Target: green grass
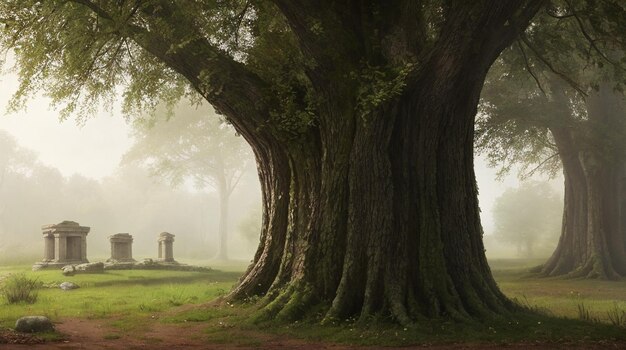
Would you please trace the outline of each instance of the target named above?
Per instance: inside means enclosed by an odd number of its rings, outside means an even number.
[[[156,318],[164,324],[179,328],[191,323],[205,330],[199,334],[208,342],[258,346],[272,339],[282,337],[297,338],[315,342],[334,342],[367,345],[397,345],[468,342],[508,343],[540,341],[564,343],[582,341],[618,340],[626,342],[626,332],[623,328],[611,326],[612,319],[626,324],[626,280],[614,282],[531,278],[526,271],[542,262],[538,260],[499,260],[491,262],[492,271],[501,289],[509,296],[542,313],[519,313],[482,322],[464,324],[433,320],[418,322],[415,327],[407,328],[397,326],[383,319],[366,325],[358,325],[349,320],[333,325],[320,326],[318,314],[306,320],[287,324],[270,322],[255,324],[250,321],[255,305],[205,305],[211,300],[226,293],[236,281],[241,272],[207,272],[153,271],[147,270],[113,271],[99,274],[64,277],[57,271],[30,272],[28,266],[16,267],[0,267],[0,279],[6,274],[24,272],[29,277],[36,277],[46,285],[53,286],[67,280],[78,284],[82,288],[68,292],[55,288],[39,289],[39,300],[31,305],[11,305],[0,301],[0,327],[12,327],[17,318],[26,314],[40,314],[49,316],[54,321],[69,317],[100,319],[115,329],[103,337],[113,340],[123,336],[141,336],[147,323],[141,320]],[[192,303],[199,306],[171,311],[175,307]],[[591,322],[581,321],[581,305],[586,316]]]
[[[243,305],[219,307],[204,307],[179,313],[162,320],[170,323],[203,322],[207,324],[206,333],[210,341],[216,343],[233,343],[253,346],[267,338],[268,334],[284,335],[316,342],[320,341],[367,345],[396,345],[467,342],[509,343],[538,341],[564,343],[585,341],[626,340],[625,329],[612,326],[609,314],[616,311],[626,310],[626,280],[617,282],[534,278],[529,275],[528,269],[542,263],[539,259],[519,260],[501,260],[490,262],[496,280],[505,294],[538,313],[523,313],[497,318],[480,323],[453,323],[435,320],[420,322],[413,328],[398,327],[383,320],[366,326],[355,324],[349,321],[329,326],[321,326],[316,318],[288,324],[270,322],[261,324],[252,324],[249,319],[254,310],[253,306]],[[579,313],[580,304],[588,311],[592,322],[581,320]]]
[[[112,271],[101,274],[83,274],[65,278],[59,271],[51,270],[32,272],[26,267],[0,267],[0,278],[10,273],[25,273],[27,277],[36,278],[49,288],[39,289],[39,300],[31,305],[18,304],[14,305],[0,300],[0,327],[12,327],[16,319],[25,315],[46,315],[54,321],[67,317],[75,317],[91,319],[113,319],[112,323],[126,330],[134,324],[142,324],[134,320],[186,304],[200,304],[214,299],[230,289],[239,274],[216,271],[206,272],[159,271],[149,270]],[[79,289],[68,291],[61,290],[56,286],[64,281],[70,281],[80,285]]]
[[[609,317],[610,313],[626,311],[626,279],[618,281],[605,281],[595,280],[551,278],[534,278],[527,273],[527,268],[533,264],[526,264],[523,268],[511,269],[500,269],[498,265],[492,265],[492,270],[500,288],[508,296],[517,300],[523,304],[526,304],[545,311],[551,315],[556,316],[578,319],[581,305],[589,312],[589,316],[594,320],[604,323],[612,323]]]
[[[219,344],[224,343],[256,347],[269,339],[283,337],[301,339],[311,342],[326,342],[358,345],[403,346],[416,344],[475,343],[492,343],[501,344],[538,341],[564,343],[585,341],[626,340],[624,329],[604,324],[591,323],[573,319],[549,317],[529,313],[497,318],[481,323],[456,323],[433,320],[419,322],[413,327],[405,328],[383,320],[365,325],[356,324],[350,320],[333,325],[320,325],[319,320],[315,318],[287,324],[271,322],[256,324],[250,322],[250,314],[254,311],[254,307],[245,305],[232,308],[227,307],[204,307],[179,313],[161,321],[173,323],[204,322],[207,342]]]

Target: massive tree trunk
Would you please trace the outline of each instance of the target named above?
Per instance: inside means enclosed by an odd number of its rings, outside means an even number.
[[[252,266],[231,294],[232,299],[260,294],[266,295],[263,316],[292,319],[300,316],[316,303],[331,303],[326,316],[329,320],[357,315],[363,318],[381,311],[394,315],[400,322],[407,323],[420,316],[462,319],[485,316],[511,310],[512,305],[500,292],[491,276],[484,254],[473,166],[473,135],[472,120],[480,87],[469,76],[445,81],[444,91],[437,91],[434,81],[431,89],[414,89],[400,100],[382,108],[365,123],[356,122],[351,136],[334,128],[333,133],[345,135],[340,139],[329,140],[323,156],[304,149],[290,151],[288,161],[276,168],[271,164],[259,163],[266,207],[264,218],[262,243]],[[266,176],[279,171],[278,177]]]
[[[311,310],[325,310],[325,320],[355,316],[365,319],[374,314],[390,315],[405,325],[423,317],[458,319],[482,318],[512,310],[515,306],[499,291],[492,277],[484,253],[473,165],[473,121],[486,72],[499,53],[515,39],[544,1],[540,0],[489,0],[440,5],[403,1],[388,7],[387,2],[275,0],[276,7],[285,18],[306,61],[303,69],[314,104],[316,120],[297,130],[295,138],[273,116],[290,109],[264,105],[264,101],[276,101],[264,81],[224,55],[204,38],[189,40],[189,30],[171,31],[167,42],[148,31],[133,29],[134,38],[140,45],[188,79],[195,88],[233,123],[238,132],[251,144],[257,160],[263,195],[264,212],[260,245],[254,260],[228,298],[238,299],[262,295],[260,318],[296,319]],[[182,22],[166,1],[158,7],[144,9],[145,13],[175,27]]]
[[[356,113],[355,86],[340,80],[327,81],[316,71],[311,73],[311,79],[324,98],[320,112],[320,127],[299,140],[269,151],[279,163],[266,161],[266,154],[257,152],[265,205],[262,241],[254,262],[229,297],[237,299],[259,294],[264,295],[260,318],[299,318],[315,305],[326,305],[325,321],[358,315],[362,320],[376,313],[390,314],[405,325],[421,317],[444,317],[460,320],[485,317],[513,310],[515,306],[497,289],[484,254],[473,164],[473,122],[481,87],[490,64],[515,35],[515,31],[499,36],[492,30],[510,20],[507,6],[492,5],[490,14],[455,18],[449,32],[443,33],[436,50],[429,54],[403,93],[362,114]],[[285,3],[284,12],[291,21],[298,23],[298,10]],[[308,40],[305,32],[300,39]]]
[[[624,102],[622,96],[614,92],[609,84],[603,84],[598,91],[586,98],[587,120],[577,122],[571,127],[554,127],[550,129],[555,140],[563,166],[565,182],[565,193],[562,232],[557,248],[549,260],[540,269],[542,274],[550,276],[559,276],[613,279],[626,276],[626,228],[623,224],[626,212],[621,195],[624,191],[624,153],[621,147],[624,128]]]

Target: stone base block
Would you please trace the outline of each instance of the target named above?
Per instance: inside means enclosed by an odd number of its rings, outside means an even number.
[[[43,261],[35,263],[32,267],[32,271],[35,271],[47,269],[56,269],[60,270],[61,269],[65,266],[75,264],[79,264],[88,263],[87,259],[84,261],[71,261],[61,262],[47,261]]]

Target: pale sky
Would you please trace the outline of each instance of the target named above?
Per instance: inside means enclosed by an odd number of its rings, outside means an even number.
[[[6,113],[8,101],[18,87],[17,77],[13,74],[1,74],[0,79],[0,129],[6,130],[16,138],[21,146],[35,151],[38,155],[41,162],[59,169],[63,175],[68,176],[77,173],[91,178],[100,179],[109,175],[114,171],[126,150],[132,145],[132,140],[129,136],[130,129],[119,112],[111,113],[104,111],[86,121],[83,127],[77,126],[75,120],[68,119],[62,122],[58,119],[59,113],[49,107],[49,100],[44,97],[38,96],[27,104],[27,109],[11,114]]]

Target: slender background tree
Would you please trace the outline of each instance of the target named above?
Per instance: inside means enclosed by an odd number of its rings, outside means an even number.
[[[195,106],[191,104],[179,103],[172,111],[164,107],[157,109],[155,116],[135,120],[133,124],[136,142],[124,157],[125,162],[133,162],[146,165],[154,176],[165,178],[174,185],[180,185],[191,180],[198,189],[212,189],[216,191],[219,203],[218,253],[216,258],[228,261],[229,209],[231,196],[245,172],[252,165],[252,157],[249,147],[241,137],[237,137],[233,129],[216,115],[212,109],[206,106]]]

